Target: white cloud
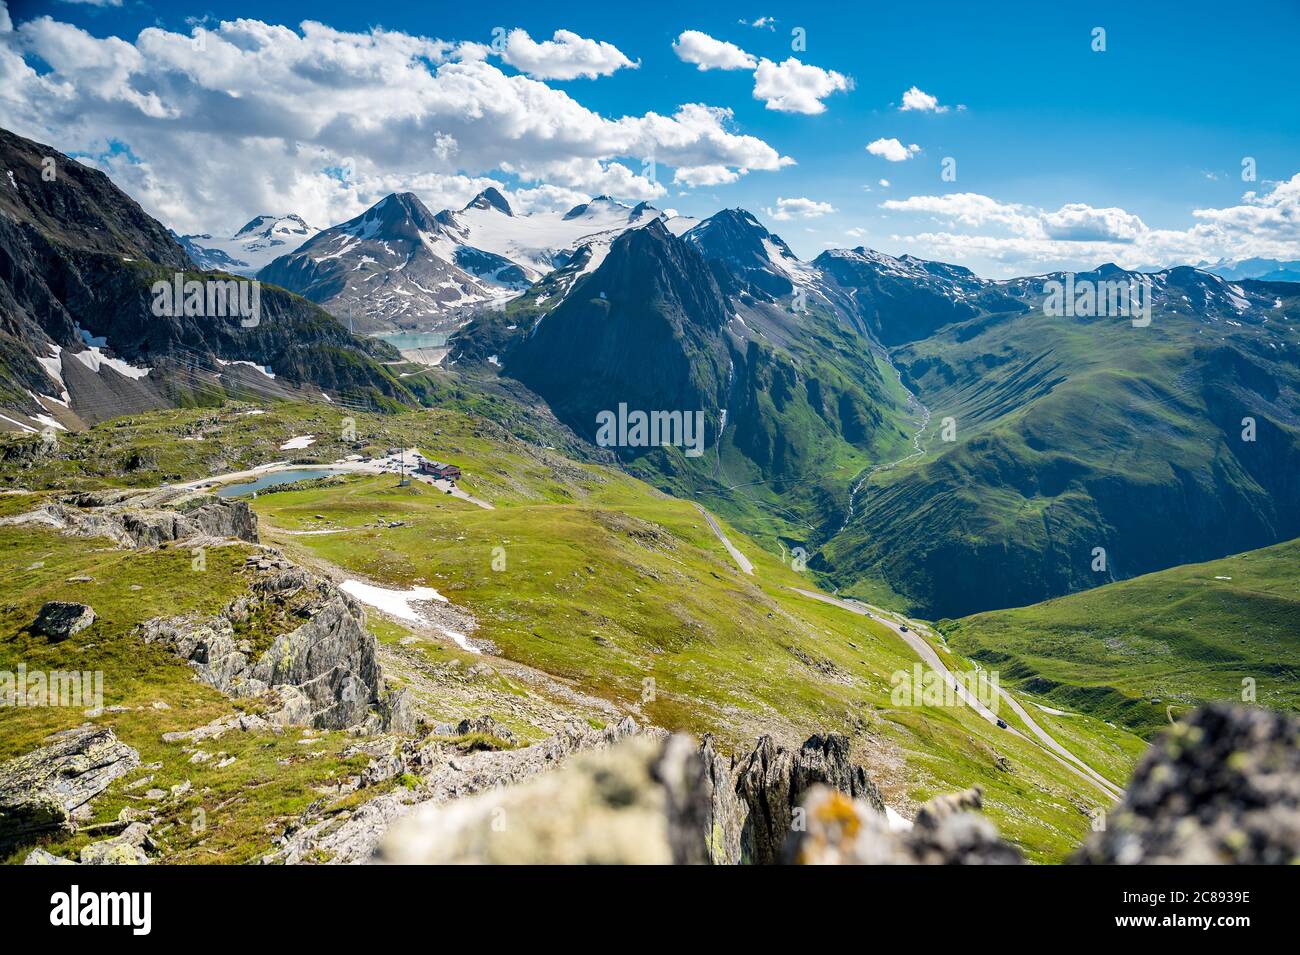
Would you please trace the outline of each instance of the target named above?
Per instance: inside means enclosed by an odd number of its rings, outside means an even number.
[[[5,0],[0,0],[0,33],[12,32],[12,21],[9,14]]]
[[[46,16],[23,22],[0,43],[0,125],[84,158],[106,171],[150,212],[181,232],[232,230],[256,213],[291,210],[320,225],[342,221],[383,196],[379,186],[413,190],[434,209],[470,198],[464,191],[499,170],[517,174],[521,190],[545,184],[576,191],[655,199],[665,188],[637,171],[648,158],[663,169],[687,169],[686,177],[717,179],[779,169],[794,162],[757,137],[735,132],[731,110],[687,102],[670,115],[651,112],[608,118],[537,79],[505,73],[492,62],[490,48],[375,28],[354,34],[309,21],[296,29],[247,19],[224,21],[201,33],[204,49],[197,54],[192,37],[151,26],[134,39],[100,38]]]
[[[695,65],[702,71],[713,69],[730,70],[754,70],[754,99],[763,100],[767,109],[813,115],[825,111],[824,99],[835,93],[852,89],[852,80],[838,72],[803,63],[793,56],[780,63],[753,56],[734,44],[716,39],[699,31],[689,30],[680,34],[672,46],[679,59]]]
[[[1010,271],[1028,272],[1044,268],[1081,268],[1111,261],[1129,269],[1256,257],[1287,259],[1300,258],[1300,176],[1299,172],[1262,193],[1246,192],[1239,204],[1225,208],[1190,210],[1196,222],[1186,229],[1150,228],[1140,216],[1119,208],[1069,203],[1052,212],[972,193],[912,197],[880,203],[883,210],[932,216],[950,227],[963,226],[976,231],[928,231],[894,237],[921,254],[958,261],[982,258],[1008,264]]]
[[[889,180],[884,178],[878,180],[878,185],[884,188],[889,188],[891,184]]]
[[[674,52],[684,62],[696,65],[700,71],[714,69],[731,70],[742,69],[753,70],[757,65],[757,59],[734,44],[716,39],[704,33],[694,30],[688,30],[681,33],[673,45]]]
[[[61,0],[61,2],[99,7],[122,7],[122,0]]]
[[[891,162],[900,162],[909,159],[921,150],[917,144],[905,146],[896,138],[879,138],[866,146],[866,150],[873,155],[879,156]]]
[[[691,187],[724,185],[737,181],[741,175],[739,171],[730,169],[723,165],[714,164],[694,167],[679,167],[676,171],[673,180],[675,184],[680,183]]]
[[[936,97],[921,90],[914,85],[903,94],[900,111],[912,111],[944,113],[948,111],[949,107],[940,105]]]
[[[611,74],[622,68],[638,68],[640,64],[632,61],[612,44],[584,38],[568,30],[556,30],[551,41],[535,42],[523,29],[514,29],[507,35],[501,57],[508,64],[536,79],[543,80],[569,80],[577,78],[595,78]]]
[[[776,18],[769,16],[762,16],[747,24],[755,28],[765,28],[769,30],[774,30],[777,22]],[[743,19],[739,22],[746,23]]]
[[[888,210],[929,214],[948,221],[974,227],[995,223],[1020,229],[1028,229],[1037,218],[1019,205],[1005,203],[977,193],[951,193],[942,195],[914,196],[903,199],[890,199],[881,203],[881,208]]]
[[[810,199],[805,197],[789,198],[778,197],[775,209],[769,208],[764,211],[774,220],[785,221],[797,218],[805,219],[814,218],[833,213],[837,210],[830,204]]]
[[[840,73],[801,63],[797,58],[791,57],[779,64],[765,59],[761,60],[755,73],[754,98],[763,100],[767,108],[776,111],[818,115],[825,110],[823,99],[837,92],[847,91],[853,87],[851,81]]]
[[[1053,213],[1043,213],[1042,220],[1047,238],[1083,241],[1116,241],[1131,242],[1148,230],[1144,222],[1137,216],[1117,208],[1095,208],[1079,203],[1070,203]]]

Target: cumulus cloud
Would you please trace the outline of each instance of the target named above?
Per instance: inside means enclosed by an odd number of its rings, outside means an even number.
[[[682,184],[690,187],[723,185],[732,183],[738,180],[740,176],[740,171],[730,169],[723,165],[716,164],[692,167],[680,167],[675,171],[674,184]]]
[[[673,45],[674,52],[684,62],[696,65],[701,72],[712,69],[731,70],[741,69],[752,70],[757,67],[757,58],[732,43],[718,40],[702,32],[694,30],[688,30],[681,33]]]
[[[891,162],[900,162],[909,159],[921,150],[915,143],[905,146],[896,138],[879,138],[866,146],[866,150],[871,154],[885,159]]]
[[[823,100],[833,94],[851,89],[853,81],[838,72],[803,63],[793,56],[780,63],[753,56],[734,44],[716,39],[699,31],[687,30],[672,45],[678,57],[704,71],[712,69],[733,70],[754,70],[754,98],[762,101],[769,110],[815,115],[825,111]]]
[[[766,214],[776,220],[785,221],[797,218],[804,219],[814,218],[833,213],[837,210],[829,203],[817,201],[805,197],[789,198],[778,197],[775,209],[769,208],[765,210]]]
[[[1184,229],[1151,228],[1140,216],[1124,209],[1068,203],[1053,211],[1002,201],[976,193],[920,196],[884,201],[880,207],[888,211],[928,215],[949,228],[893,237],[922,254],[961,261],[977,257],[1008,264],[1008,271],[1027,272],[1044,265],[1053,268],[1083,268],[1111,260],[1126,268],[1156,267],[1258,257],[1286,259],[1300,258],[1300,177],[1299,173],[1263,192],[1246,192],[1239,204],[1223,208],[1190,210],[1195,223]],[[954,226],[967,227],[967,231],[951,231]]]
[[[188,35],[150,26],[132,40],[98,37],[44,15],[20,24],[0,42],[0,124],[103,168],[150,212],[180,231],[219,231],[236,227],[255,213],[294,210],[313,223],[339,223],[382,197],[379,188],[411,189],[433,208],[464,202],[479,182],[503,182],[494,172],[518,176],[520,190],[547,185],[588,194],[609,193],[634,198],[658,198],[665,189],[645,172],[649,160],[698,180],[779,169],[793,162],[761,139],[735,131],[732,111],[693,102],[671,112],[605,117],[537,78],[504,72],[493,62],[490,48],[375,28],[352,33],[307,20],[296,29],[251,19],[227,20]]]
[[[1147,226],[1139,217],[1118,208],[1094,208],[1082,203],[1073,203],[1063,206],[1060,210],[1042,215],[1044,231],[1048,238],[1081,241],[1110,241],[1131,242],[1147,231]]]
[[[900,111],[914,111],[943,113],[949,110],[948,106],[940,105],[936,97],[921,90],[914,85],[903,94]]]
[[[632,61],[612,44],[584,38],[568,30],[556,30],[551,40],[536,43],[523,29],[514,29],[506,36],[501,55],[503,61],[538,80],[570,80],[578,78],[595,78],[611,74],[622,68],[638,68],[640,64]]]
[[[779,64],[765,59],[760,62],[755,73],[754,98],[763,100],[768,109],[784,112],[819,114],[826,108],[822,100],[836,92],[848,91],[851,87],[851,81],[840,73],[801,63],[797,58],[791,57]]]

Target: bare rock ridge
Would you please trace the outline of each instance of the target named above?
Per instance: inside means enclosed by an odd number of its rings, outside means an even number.
[[[430,801],[392,827],[381,841],[377,861],[406,863],[505,862],[889,864],[1020,864],[1020,850],[1000,838],[993,823],[982,814],[983,794],[979,787],[931,800],[920,808],[911,827],[891,825],[878,792],[863,770],[848,761],[846,739],[815,736],[796,751],[786,751],[764,737],[750,753],[728,760],[717,754],[709,737],[698,748],[688,736],[636,735],[633,739],[582,754],[542,777],[504,789],[486,786],[470,799]],[[1217,704],[1202,708],[1151,745],[1120,807],[1073,861],[1088,863],[1294,863],[1300,856],[1300,719],[1268,710]]]
[[[71,536],[89,538],[107,538],[122,547],[145,548],[200,537],[258,543],[257,518],[245,501],[223,499],[206,494],[171,488],[155,491],[112,490],[70,494],[25,513],[0,520],[0,525],[43,526]]]

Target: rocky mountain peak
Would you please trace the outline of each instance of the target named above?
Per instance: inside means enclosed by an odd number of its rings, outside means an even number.
[[[500,192],[493,187],[488,187],[482,191],[463,208],[467,210],[472,208],[485,210],[493,209],[513,218],[513,212],[508,202]]]

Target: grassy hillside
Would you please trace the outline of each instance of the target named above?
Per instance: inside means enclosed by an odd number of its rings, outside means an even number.
[[[1037,692],[1064,709],[1080,710],[1148,735],[1168,723],[1170,707],[1175,716],[1203,700],[1242,700],[1243,681],[1253,680],[1258,703],[1280,708],[1300,708],[1300,539],[1206,563],[1183,566],[1027,607],[981,614],[938,624],[954,648],[1002,672],[1003,681]]]
[[[434,411],[357,420],[358,439],[379,446],[406,442],[465,469],[464,489],[497,505],[490,512],[417,483],[400,489],[392,477],[353,477],[259,496],[264,537],[319,571],[393,587],[432,585],[477,621],[471,636],[491,652],[472,657],[432,629],[369,616],[398,682],[444,673],[441,684],[417,687],[420,699],[447,717],[489,712],[528,738],[537,738],[549,718],[530,722],[519,701],[550,679],[546,706],[600,720],[602,709],[585,698],[672,729],[716,733],[723,748],[745,745],[762,732],[793,744],[814,731],[844,731],[893,806],[905,811],[931,795],[980,783],[991,817],[1036,860],[1060,860],[1077,843],[1104,797],[1035,744],[990,725],[963,706],[893,706],[890,674],[911,668],[916,658],[889,628],[792,592],[812,582],[729,527],[728,534],[757,567],[754,578],[740,573],[696,509],[619,472],[575,462],[454,413]],[[118,699],[131,710],[101,715],[149,760],[163,761],[168,782],[192,777],[201,804],[212,810],[208,765],[193,769],[181,748],[158,743],[158,732],[204,723],[210,711],[178,712],[184,699],[202,700],[212,712],[234,705],[190,681],[187,669],[161,656],[133,655],[132,627],[151,607],[124,599],[130,574],[154,575],[129,553],[105,561],[82,543],[27,530],[6,532],[1,572],[13,575],[59,549],[76,552],[81,565],[50,562],[29,572],[0,632],[0,667],[41,651],[44,667],[102,662]],[[341,418],[336,409],[286,405],[252,416],[243,409],[144,415],[129,426],[102,425],[83,438],[91,467],[146,439],[156,447],[168,474],[193,479],[244,448],[240,466],[283,457],[277,445],[307,431],[321,436],[309,452],[326,460],[345,445],[330,436]],[[249,858],[258,828],[291,816],[302,802],[319,797],[311,773],[343,772],[342,742],[326,733],[317,748],[340,747],[300,770],[308,776],[266,782],[274,761],[248,759],[228,786],[280,794],[265,804],[250,795],[214,842],[212,859]],[[66,579],[82,566],[94,578],[101,621],[89,638],[36,649],[22,629],[44,599],[86,596]],[[1072,749],[1116,780],[1125,778],[1141,744],[1136,737],[1082,714],[1066,719]],[[24,712],[21,734],[5,729],[3,753],[20,752],[47,731],[86,717],[49,709]],[[16,475],[30,489],[46,478],[72,486],[73,460],[46,460]],[[214,576],[211,593],[160,590],[156,599],[179,610],[224,593]],[[7,508],[24,507],[31,494],[4,497]],[[180,439],[202,420],[203,441]],[[101,468],[96,481],[121,480]]]

